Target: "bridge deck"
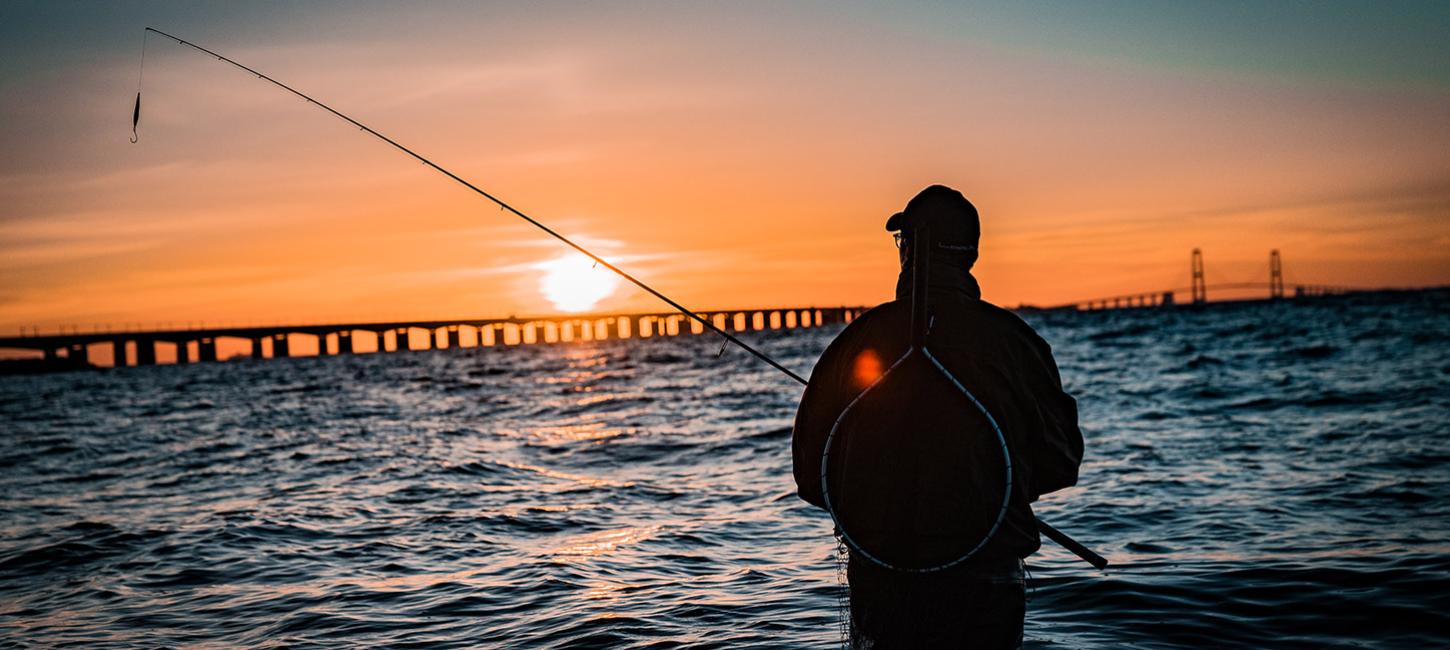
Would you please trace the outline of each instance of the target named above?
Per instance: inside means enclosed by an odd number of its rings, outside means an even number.
[[[126,366],[133,357],[136,365],[156,364],[156,344],[174,344],[178,362],[192,362],[192,346],[196,347],[195,360],[217,360],[217,340],[230,339],[250,342],[252,357],[263,358],[263,341],[270,341],[271,357],[291,356],[289,339],[295,335],[315,337],[319,352],[327,355],[330,346],[340,354],[354,352],[353,335],[360,332],[377,337],[377,351],[386,351],[387,333],[393,333],[393,351],[411,350],[414,330],[427,332],[425,349],[442,346],[438,335],[444,335],[448,347],[460,347],[463,328],[474,329],[474,345],[514,344],[705,333],[707,328],[679,312],[652,312],[644,313],[378,321],[346,323],[320,323],[141,329],[128,330],[99,327],[89,330],[29,331],[18,336],[0,337],[0,348],[40,351],[49,359],[74,365],[89,365],[89,345],[110,346],[112,358],[121,358]],[[867,308],[863,307],[808,307],[716,310],[695,312],[720,329],[731,332],[802,328],[849,322]],[[135,346],[134,355],[128,354],[129,346]]]

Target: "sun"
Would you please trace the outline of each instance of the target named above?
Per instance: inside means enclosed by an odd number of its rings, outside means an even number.
[[[540,291],[557,309],[567,312],[582,312],[593,308],[598,302],[612,294],[619,284],[619,277],[603,267],[597,267],[592,259],[577,253],[543,262],[536,267],[544,272],[540,279]]]

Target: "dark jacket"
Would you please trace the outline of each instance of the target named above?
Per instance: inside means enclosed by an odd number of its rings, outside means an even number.
[[[981,300],[977,283],[959,260],[932,260],[930,301],[933,323],[926,346],[990,411],[1005,434],[1013,464],[1013,494],[1003,525],[976,557],[980,563],[1027,557],[1041,546],[1031,505],[1040,495],[1075,485],[1084,447],[1074,398],[1065,393],[1049,345],[1016,315]],[[821,460],[826,438],[840,414],[870,383],[870,370],[889,365],[909,348],[911,272],[907,269],[898,282],[897,299],[873,308],[856,319],[830,344],[815,367],[798,409],[793,432],[794,473],[799,497],[819,507],[826,507],[821,490]]]

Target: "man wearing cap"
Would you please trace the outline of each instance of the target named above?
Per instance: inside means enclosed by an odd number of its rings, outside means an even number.
[[[1074,399],[1064,392],[1050,348],[1020,317],[983,301],[972,269],[978,257],[980,226],[976,209],[959,191],[935,184],[916,195],[903,211],[888,218],[886,229],[896,233],[901,269],[896,288],[896,299],[873,308],[854,320],[828,347],[814,369],[798,410],[793,431],[794,474],[800,498],[822,509],[828,508],[822,485],[822,455],[833,426],[850,405],[880,377],[889,363],[904,354],[909,344],[914,257],[911,243],[918,230],[930,231],[931,253],[926,258],[931,325],[928,344],[948,372],[976,397],[1000,427],[1011,462],[1011,486],[998,527],[968,559],[939,571],[913,572],[894,570],[852,551],[848,563],[852,645],[858,648],[1017,648],[1021,643],[1026,604],[1022,560],[1039,548],[1038,528],[1030,505],[1041,495],[1074,485],[1084,449]],[[940,418],[942,430],[968,416],[947,405],[927,416]],[[933,512],[931,503],[914,503],[912,511]]]

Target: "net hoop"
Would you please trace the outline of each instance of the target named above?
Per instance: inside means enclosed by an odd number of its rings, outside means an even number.
[[[879,377],[842,410],[832,427],[825,441],[821,466],[821,486],[826,508],[842,539],[851,550],[877,565],[887,569],[910,573],[930,573],[944,570],[961,564],[980,552],[999,530],[1008,510],[1012,491],[1013,469],[1011,457],[1005,437],[997,421],[983,404],[947,369],[943,366],[926,346],[910,348]],[[981,540],[966,553],[948,562],[921,568],[899,566],[881,559],[858,543],[843,525],[831,498],[828,475],[831,445],[846,414],[918,350],[948,380],[959,390],[986,419],[998,441],[1003,455],[1005,470],[1005,488],[1001,504],[991,527]]]

